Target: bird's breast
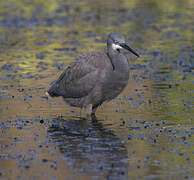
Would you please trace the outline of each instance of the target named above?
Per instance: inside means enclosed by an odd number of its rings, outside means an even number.
[[[129,77],[129,73],[128,69],[123,70],[117,69],[115,68],[114,70],[110,68],[109,71],[103,72],[101,73],[102,79],[102,91],[106,96],[110,96],[113,97],[118,95],[124,88],[127,85]]]

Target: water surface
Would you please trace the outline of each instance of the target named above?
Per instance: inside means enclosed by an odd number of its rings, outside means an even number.
[[[156,1],[152,0],[146,1],[135,0],[131,1],[95,1],[74,1],[70,0],[66,1],[57,0],[39,1],[8,0],[0,2],[0,135],[0,179],[73,179],[116,179],[194,179],[194,126],[193,122],[194,56],[194,24],[193,20],[194,14],[194,0],[164,1]],[[124,34],[129,44],[142,55],[138,59],[130,54],[126,54],[130,64],[129,84],[122,94],[110,102],[101,106],[96,113],[97,118],[90,121],[84,120],[84,111],[65,105],[62,99],[47,99],[44,94],[50,84],[78,54],[88,51],[105,51],[107,33],[117,31]]]

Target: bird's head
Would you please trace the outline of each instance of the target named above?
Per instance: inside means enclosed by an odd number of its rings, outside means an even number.
[[[108,47],[114,49],[112,50],[120,52],[120,49],[124,49],[123,48],[131,52],[138,57],[139,57],[139,54],[136,52],[126,44],[125,39],[123,35],[117,32],[113,32],[109,34],[107,41]]]

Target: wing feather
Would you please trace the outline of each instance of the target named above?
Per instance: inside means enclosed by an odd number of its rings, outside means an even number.
[[[62,96],[65,98],[79,98],[88,95],[95,86],[96,82],[98,81],[99,69],[99,63],[101,62],[102,54],[94,53],[86,54],[86,53],[77,57],[77,60],[70,64],[55,82],[51,86],[48,91],[48,93],[52,96]]]

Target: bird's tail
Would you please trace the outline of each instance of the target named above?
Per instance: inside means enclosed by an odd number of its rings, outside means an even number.
[[[60,96],[58,90],[59,90],[58,83],[57,85],[56,81],[53,81],[51,84],[50,88],[48,90],[45,94],[48,96],[52,97],[56,97]]]

